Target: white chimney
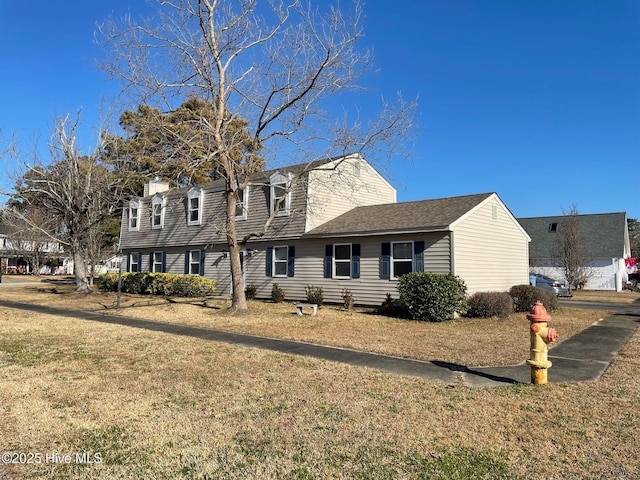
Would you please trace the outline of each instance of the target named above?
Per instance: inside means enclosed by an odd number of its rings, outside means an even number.
[[[152,180],[144,183],[144,197],[151,196],[157,193],[162,192],[169,190],[170,186],[168,182],[165,182],[160,179],[160,177],[156,177]]]

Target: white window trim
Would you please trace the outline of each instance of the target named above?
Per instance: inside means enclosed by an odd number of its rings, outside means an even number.
[[[202,188],[193,187],[195,188],[190,189],[187,196],[187,223],[189,226],[194,225],[201,225],[202,221],[203,211],[203,203],[204,197]],[[194,197],[198,199],[198,216],[197,220],[191,220],[191,215],[192,211],[191,205],[191,201]]]
[[[153,255],[153,259],[151,267],[152,272],[157,273],[162,273],[163,257],[163,252],[161,251],[155,251],[151,254]],[[156,255],[160,254],[160,262],[156,262]],[[156,268],[157,265],[159,265],[159,269],[157,271]]]
[[[129,268],[129,272],[133,272],[133,273],[142,271],[141,270],[141,256],[139,252],[131,252],[130,255]],[[132,268],[133,263],[137,265],[137,269],[134,271]],[[134,263],[134,259],[135,257],[136,261]]]
[[[333,244],[332,267],[332,278],[339,279],[352,279],[352,265],[351,265],[353,254],[353,248],[351,243],[345,243],[341,244]],[[344,246],[349,245],[349,256],[348,260],[345,259],[337,260],[336,253],[336,246]],[[348,261],[349,267],[349,276],[338,276],[336,272],[337,271],[336,267],[336,263],[345,263]]]
[[[278,246],[274,246],[272,256],[272,277],[281,278],[288,278],[288,268],[289,250],[289,246],[283,245]],[[284,262],[285,266],[285,270],[284,274],[277,274],[276,263],[282,263],[282,260],[277,260],[276,250],[282,248],[286,250],[286,256]]]
[[[137,200],[131,200],[129,204],[128,221],[129,231],[139,231],[140,229],[141,208],[141,203]],[[132,224],[132,211],[134,208],[136,211],[136,226],[132,228],[131,222]]]
[[[152,217],[151,219],[152,229],[162,229],[164,226],[165,202],[165,198],[159,194],[155,194],[151,202],[152,206]],[[160,224],[156,225],[155,221],[156,219],[156,208],[159,204],[160,208]]]
[[[411,262],[411,271],[415,272],[414,251],[415,246],[413,241],[397,241],[395,242],[391,242],[390,255],[390,278],[395,279],[399,278],[395,274],[395,261],[402,262]],[[394,249],[394,244],[403,244],[406,243],[411,243],[411,255],[410,259],[395,259],[393,255]]]
[[[236,201],[236,213],[235,220],[246,220],[247,218],[248,207],[249,191],[249,184],[242,191],[238,190],[238,194],[243,194],[242,203]],[[238,214],[238,208],[239,204],[241,206],[241,210]]]
[[[291,173],[286,175],[277,172],[270,177],[270,214],[274,213],[276,205],[275,190],[277,188],[281,188],[285,190],[285,199],[278,212],[276,213],[276,217],[288,216],[290,215],[291,201],[291,193],[290,189],[291,185],[291,181],[293,177]]]
[[[200,250],[191,250],[189,253],[189,274],[192,275],[202,276],[201,267],[201,261],[202,251]],[[197,264],[197,269],[198,273],[192,273],[192,266],[194,265]],[[198,253],[198,261],[196,262],[193,261],[193,257],[194,253]]]

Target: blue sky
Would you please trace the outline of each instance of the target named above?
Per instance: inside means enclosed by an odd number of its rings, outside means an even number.
[[[637,176],[640,148],[640,3],[636,0],[395,0],[370,0],[365,3],[365,43],[374,49],[378,73],[367,76],[367,86],[391,98],[399,90],[407,98],[419,97],[419,130],[411,148],[413,162],[399,159],[389,167],[390,180],[398,189],[398,201],[406,201],[496,191],[517,217],[558,215],[575,203],[582,214],[626,211],[629,217],[640,218],[640,206]],[[0,127],[5,134],[17,132],[24,150],[29,151],[38,137],[40,145],[45,145],[54,116],[82,109],[82,142],[95,145],[100,109],[107,109],[120,87],[94,66],[103,53],[92,41],[96,23],[112,13],[117,15],[144,5],[143,0],[96,2],[69,0],[59,2],[0,0]],[[5,188],[11,184],[6,175],[15,168],[7,159],[0,162],[1,186]]]

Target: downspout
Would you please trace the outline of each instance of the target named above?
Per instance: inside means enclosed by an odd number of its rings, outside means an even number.
[[[450,230],[449,234],[450,240],[449,250],[450,248],[450,268],[451,274],[455,276],[456,275],[455,264],[455,253],[454,244],[454,232]]]

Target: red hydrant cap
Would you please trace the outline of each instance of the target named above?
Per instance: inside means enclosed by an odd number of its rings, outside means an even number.
[[[526,315],[527,319],[533,322],[548,322],[551,318],[547,312],[543,304],[538,300],[532,308],[530,312]]]

